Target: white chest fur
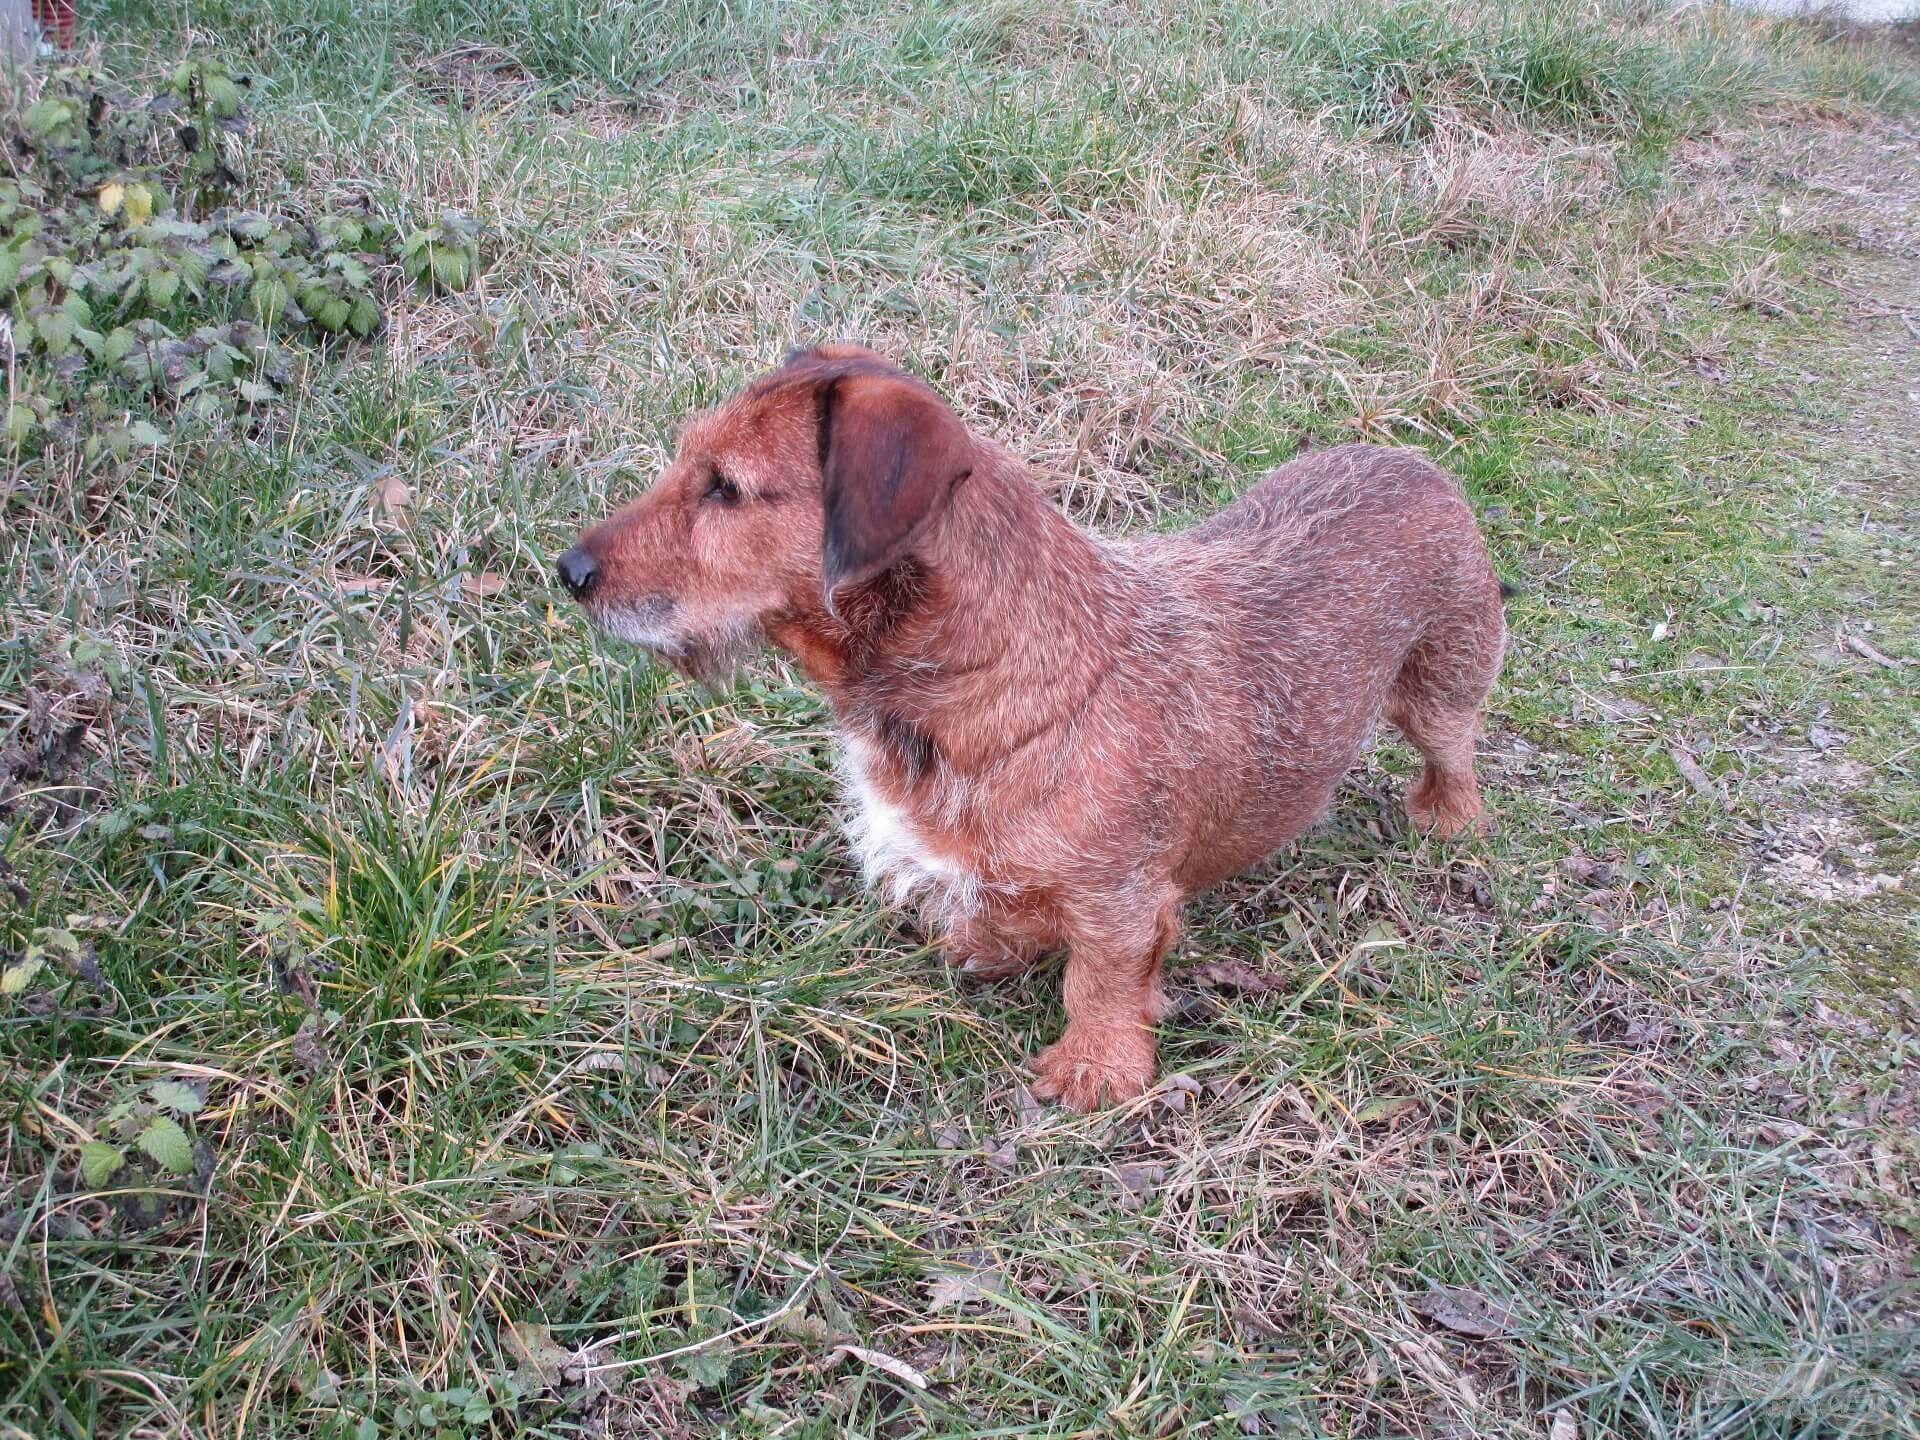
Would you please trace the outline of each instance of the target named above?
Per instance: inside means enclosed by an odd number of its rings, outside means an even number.
[[[879,792],[871,777],[874,750],[863,736],[843,733],[842,778],[847,800],[845,826],[868,882],[895,905],[913,904],[930,918],[953,923],[978,909],[982,887],[979,876],[930,845],[916,827],[910,815]]]

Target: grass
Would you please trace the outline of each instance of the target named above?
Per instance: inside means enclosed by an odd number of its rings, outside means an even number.
[[[1920,1378],[1914,1279],[1916,735],[1910,678],[1915,636],[1911,372],[1891,346],[1917,300],[1902,195],[1917,77],[1900,51],[1830,29],[1662,6],[925,5],[785,4],[112,3],[89,12],[106,64],[133,76],[191,49],[261,70],[262,197],[372,192],[407,215],[472,210],[491,233],[478,293],[400,299],[384,342],[331,354],[270,423],[92,472],[57,451],[15,466],[0,508],[7,623],[0,645],[0,948],[70,929],[92,956],[0,1001],[0,1427],[23,1436],[1117,1435],[1862,1436],[1911,1434]],[[1302,845],[1192,907],[1161,1092],[1129,1110],[1081,1119],[1031,1105],[1017,1068],[1062,1022],[1054,983],[969,992],[860,889],[833,831],[832,732],[816,700],[771,660],[725,697],[702,693],[593,639],[548,586],[548,556],[656,468],[679,422],[805,337],[858,336],[895,353],[1036,465],[1077,518],[1114,530],[1185,524],[1303,446],[1359,436],[1425,446],[1465,480],[1519,599],[1483,756],[1498,829],[1453,847],[1412,843],[1396,807],[1410,757],[1384,740]],[[191,1176],[136,1167],[103,1193],[79,1176],[81,1146],[168,1078],[202,1087]]]

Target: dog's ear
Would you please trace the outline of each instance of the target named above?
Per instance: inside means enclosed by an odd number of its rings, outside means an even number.
[[[972,471],[974,444],[958,417],[933,391],[899,371],[856,371],[828,379],[820,389],[817,436],[823,483],[824,525],[824,591],[829,600],[840,587],[873,579],[903,559],[927,523],[943,509],[956,485]]]

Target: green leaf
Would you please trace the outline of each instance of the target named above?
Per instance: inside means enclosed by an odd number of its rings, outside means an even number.
[[[172,307],[180,288],[180,279],[177,273],[170,270],[161,270],[148,276],[146,284],[147,295],[150,303],[155,309],[164,310]]]
[[[236,388],[241,398],[250,405],[259,405],[271,403],[276,397],[276,392],[270,384],[242,379],[237,384]]]
[[[262,323],[270,327],[275,326],[286,313],[292,302],[292,297],[286,283],[275,274],[263,281],[257,278],[252,290],[252,295],[255,311]]]
[[[118,326],[107,334],[102,345],[101,358],[110,364],[117,364],[131,352],[136,342],[134,334],[130,329],[124,326]]]
[[[160,1116],[153,1119],[141,1133],[138,1140],[140,1149],[168,1171],[180,1175],[191,1173],[194,1168],[194,1160],[192,1142],[176,1120],[166,1116]]]
[[[378,328],[380,321],[380,313],[377,305],[370,297],[361,296],[353,302],[347,324],[355,334],[363,338],[369,336]]]
[[[678,1357],[673,1366],[687,1379],[704,1388],[718,1386],[725,1381],[734,1363],[735,1343],[730,1340],[709,1344],[706,1348]]]
[[[49,97],[41,100],[29,107],[21,118],[22,125],[30,135],[45,136],[71,122],[75,112],[71,103],[63,99]]]
[[[128,427],[128,433],[134,443],[151,448],[165,446],[169,439],[168,435],[150,421],[140,419],[132,422]]]
[[[102,1141],[91,1140],[82,1145],[80,1157],[80,1167],[82,1176],[88,1187],[96,1189],[103,1187],[124,1164],[125,1156],[122,1148]]]
[[[466,288],[471,270],[465,256],[460,252],[436,247],[433,252],[430,267],[434,281],[448,291],[458,291]]]
[[[63,311],[54,311],[38,318],[37,325],[40,336],[49,353],[57,356],[65,354],[73,346],[75,333],[79,327],[76,321]]]
[[[191,1115],[199,1112],[204,1106],[205,1100],[193,1087],[178,1081],[162,1080],[151,1083],[147,1091],[157,1106],[181,1115]]]
[[[68,960],[78,959],[84,948],[78,938],[70,929],[51,927],[37,927],[34,932],[35,947]],[[76,661],[81,664],[89,663],[86,659]],[[76,647],[76,658],[80,652],[80,647]]]
[[[25,991],[45,966],[45,957],[40,954],[30,954],[0,974],[0,995],[13,996]]]
[[[231,118],[238,114],[243,102],[243,92],[234,82],[223,75],[208,73],[204,81],[204,88],[212,113],[221,118]]]
[[[130,228],[144,225],[153,213],[155,196],[151,188],[143,183],[135,183],[128,186],[124,198],[124,212],[125,222]]]

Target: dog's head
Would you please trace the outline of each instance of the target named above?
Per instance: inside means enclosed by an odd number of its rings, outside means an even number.
[[[724,672],[775,621],[833,608],[835,593],[873,581],[911,554],[975,463],[974,443],[956,415],[932,390],[875,353],[856,346],[836,345],[792,352],[784,365],[687,425],[674,459],[647,492],[586,532],[555,564],[560,582],[602,630],[704,677]]]

